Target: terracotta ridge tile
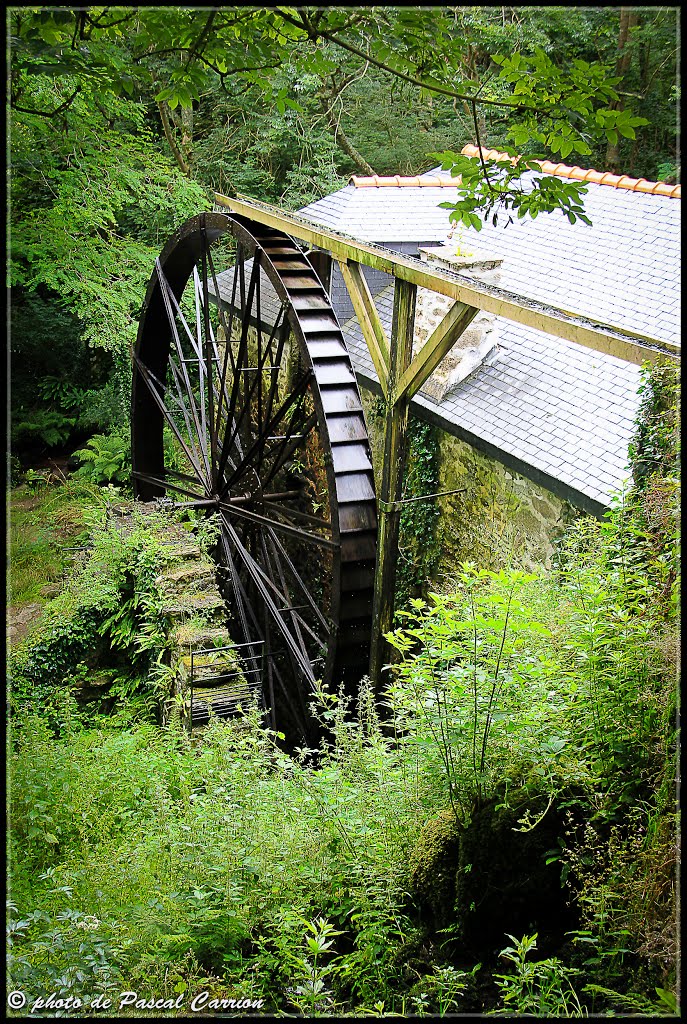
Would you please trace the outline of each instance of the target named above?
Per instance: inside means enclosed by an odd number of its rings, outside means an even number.
[[[681,184],[670,185],[664,182],[650,182],[643,178],[638,179],[625,175],[616,175],[609,172],[600,172],[594,169],[584,169],[576,166],[571,167],[562,163],[555,164],[550,161],[538,161],[544,173],[556,174],[560,176],[602,184],[633,191],[664,195],[676,198],[681,198]],[[510,159],[512,163],[517,163],[520,157],[511,157],[507,154],[494,149],[482,150],[483,159],[502,160]],[[477,146],[468,143],[461,151],[462,155],[473,157],[479,156],[479,150]]]
[[[638,179],[625,175],[617,175],[610,172],[601,172],[592,168],[588,169],[545,160],[538,162],[543,172],[573,179],[611,186],[616,188],[677,198],[681,198],[681,184],[670,185],[664,182],[652,182],[642,178]],[[396,175],[380,176],[376,174],[369,176],[352,175],[349,182],[357,188],[382,187],[455,187],[460,180],[449,175],[427,173],[423,175],[406,176]],[[520,159],[494,149],[482,150],[483,159],[494,160],[508,160],[515,165]],[[475,145],[466,144],[461,151],[462,155],[473,157],[479,156],[479,149]]]
[[[376,175],[369,176],[361,176],[353,175],[348,182],[358,188],[375,187],[455,187],[458,179],[447,175],[400,176],[402,175],[382,176]]]

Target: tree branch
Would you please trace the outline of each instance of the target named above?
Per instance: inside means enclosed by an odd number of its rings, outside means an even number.
[[[177,164],[184,175],[190,176],[190,169],[189,165],[185,160],[182,153],[175,140],[173,134],[169,120],[168,109],[167,105],[165,101],[160,101],[157,104],[161,119],[165,136]]]
[[[337,120],[333,116],[333,111],[330,111],[331,114],[330,125],[333,131],[335,140],[337,144],[354,162],[358,168],[368,175],[375,175],[375,170],[356,149],[348,138]]]
[[[367,66],[361,75],[352,74],[344,77],[342,82],[337,83],[333,75],[331,81],[331,87],[328,91],[323,87],[319,94],[320,107],[333,134],[336,142],[343,152],[350,157],[359,169],[365,174],[372,175],[376,173],[374,169],[354,146],[340,125],[340,118],[335,117],[334,104],[348,85],[364,76]]]
[[[77,86],[73,94],[65,100],[62,104],[52,111],[44,111],[33,109],[24,108],[15,103],[10,102],[13,110],[24,113],[50,118],[54,117],[69,107],[81,90],[81,86]]]
[[[188,63],[190,63],[195,59],[201,47],[205,42],[211,30],[214,21],[216,17],[217,11],[213,11],[209,15],[206,21],[205,25],[201,31],[197,40],[189,54]]]
[[[314,29],[304,16],[300,22],[280,8],[273,8],[283,19],[306,32],[313,42],[325,39],[394,76],[425,90],[472,103],[473,99],[480,104],[513,108],[517,110],[537,110],[537,108],[521,102],[480,98],[466,94],[435,84],[429,84],[423,81],[390,66],[380,61],[356,47],[338,38],[335,33],[319,29]]]

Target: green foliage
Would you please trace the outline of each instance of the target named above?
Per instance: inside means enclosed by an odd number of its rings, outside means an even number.
[[[428,744],[450,805],[459,821],[469,822],[472,807],[494,796],[505,779],[530,786],[534,794],[545,794],[549,800],[561,787],[585,780],[588,769],[575,741],[567,712],[576,699],[546,646],[552,631],[536,617],[531,603],[536,587],[544,584],[536,575],[513,571],[488,572],[466,563],[460,569],[456,594],[430,596],[431,603],[411,601],[412,611],[398,613],[409,624],[386,635],[403,659],[397,671],[399,682],[391,686],[387,695],[399,727],[412,743]]]
[[[9,352],[11,373],[10,401],[11,405],[11,444],[18,457],[64,445],[87,419],[86,408],[93,391],[101,382],[100,367],[92,364],[80,339],[78,321],[38,295],[20,294],[15,291],[11,307]]]
[[[627,986],[627,960],[637,956],[653,985],[672,986],[676,944],[674,907],[676,814],[675,797],[677,729],[676,708],[677,650],[676,627],[679,575],[676,540],[677,478],[660,474],[677,470],[677,435],[669,413],[663,428],[655,406],[665,400],[669,410],[674,400],[674,376],[659,369],[646,372],[651,382],[640,414],[633,458],[640,460],[639,485],[620,498],[601,524],[583,520],[570,530],[561,552],[559,575],[569,610],[568,672],[575,674],[586,689],[589,712],[585,728],[600,783],[586,815],[569,821],[561,857],[585,927],[579,935],[580,948],[588,952],[583,965],[608,989]],[[653,450],[657,472],[643,476],[651,434],[662,441]],[[636,1005],[636,988],[628,986],[626,1004],[620,999],[613,1005]],[[662,381],[668,386],[659,398]]]
[[[46,607],[41,627],[11,653],[9,665],[12,681],[10,696],[12,706],[18,711],[27,707],[41,713],[58,733],[63,729],[64,698],[60,688],[77,692],[80,686],[87,686],[92,677],[109,670],[109,698],[119,698],[133,715],[149,716],[152,708],[152,668],[164,651],[166,644],[156,582],[162,559],[152,516],[128,532],[119,530],[107,522],[108,510],[101,505],[100,509],[92,509],[88,521],[90,527],[91,549],[85,564],[65,584],[62,590]]]
[[[394,131],[388,116],[375,114],[353,134],[369,155],[356,154],[343,129],[352,126],[343,92],[351,88],[351,112],[363,96],[398,87],[401,105],[409,84],[417,101],[417,136],[427,131],[425,151],[436,147],[434,139],[449,146],[488,131],[519,148],[532,145],[555,154],[591,154],[594,143],[634,138],[635,127],[648,125],[648,119],[619,101],[615,71],[617,23],[602,12],[543,12],[528,7],[524,16],[482,9],[392,8],[351,11],[336,7],[316,10],[272,8],[205,10],[136,9],[108,22],[90,12],[24,12],[12,18],[12,105],[27,118],[31,111],[68,117],[84,95],[95,95],[108,110],[145,95],[165,121],[166,140],[185,174],[204,163],[203,175],[211,173],[201,145],[208,138],[223,165],[221,176],[235,187],[242,181],[240,128],[248,122],[236,117],[248,93],[252,122],[267,110],[278,135],[290,135],[285,201],[305,201],[319,190],[318,178],[332,170],[335,144],[346,154],[345,168],[365,166],[379,146],[379,131],[389,133],[392,148],[407,131]],[[650,92],[656,77],[662,78],[660,97],[664,107],[669,101],[670,74],[658,75],[665,65],[674,71],[674,56],[668,53],[671,17],[667,13],[650,24],[647,17],[631,42],[642,50],[640,92]],[[247,165],[259,171],[252,185],[261,193],[275,181],[273,168],[255,146]],[[207,127],[215,101],[206,98],[224,92],[234,113],[223,128]],[[404,142],[412,160],[423,159],[416,142]],[[269,121],[258,131],[272,149]],[[45,83],[28,98],[24,94],[29,84]],[[227,155],[220,147],[222,136],[235,152]],[[66,86],[62,92],[54,90],[58,72]],[[552,193],[546,201],[565,202],[565,195]],[[409,159],[399,149],[396,162]],[[533,209],[548,209],[543,199]],[[87,39],[87,49],[74,44]],[[456,137],[456,120],[463,122]]]
[[[131,479],[131,443],[130,432],[119,432],[106,435],[93,435],[85,447],[73,453],[80,460],[81,465],[75,474],[97,485],[114,484],[129,484]]]
[[[583,199],[588,187],[560,179],[552,175],[534,176],[521,182],[520,175],[526,171],[541,171],[540,165],[535,159],[524,158],[515,163],[511,159],[482,161],[455,153],[434,154],[442,163],[442,168],[460,179],[456,186],[463,198],[454,203],[445,202],[438,205],[450,210],[449,219],[480,231],[484,221],[491,217],[492,223],[497,226],[499,213],[511,211],[521,218],[528,216],[533,220],[541,213],[560,209],[573,225],[578,219],[591,226],[589,218],[584,214]],[[508,214],[507,225],[513,222],[512,216]]]
[[[508,935],[514,945],[505,947],[500,955],[514,965],[514,974],[495,974],[496,983],[499,987],[502,1004],[500,1008],[493,1011],[494,1015],[557,1017],[571,1017],[586,1016],[571,979],[580,974],[576,969],[568,967],[555,957],[537,961],[528,960],[528,956],[537,946],[537,934],[530,936],[525,935],[520,940]]]
[[[336,170],[340,155],[320,108],[319,92],[320,80],[286,63],[274,76],[293,97],[298,99],[297,109],[290,108],[280,111],[266,105],[263,92],[257,84],[239,95],[216,93],[205,102],[195,119],[195,130],[202,143],[196,147],[194,155],[194,172],[219,192],[237,192],[293,210],[339,189],[346,181]]]
[[[77,999],[83,1004],[125,983],[116,962],[121,954],[116,929],[88,914],[68,906],[72,892],[69,886],[57,886],[48,892],[52,901],[62,908],[58,910],[30,910],[20,919],[12,902],[8,906],[7,943],[8,947],[7,982],[10,988],[35,994],[44,992],[43,1000],[52,992],[57,999],[72,999],[72,1007]],[[54,880],[54,869],[48,869],[38,879],[47,884]],[[49,832],[46,842],[51,843],[57,839]]]
[[[57,484],[51,484],[43,474],[30,470],[25,474],[23,484],[11,493],[8,529],[9,580],[9,601],[15,608],[29,602],[43,602],[45,586],[57,585],[68,568],[70,546],[86,540],[86,520],[89,508],[102,504],[103,497],[97,490],[82,482],[69,478]]]
[[[125,349],[135,338],[135,319],[160,243],[179,221],[207,205],[202,189],[184,179],[158,152],[139,105],[125,100],[112,101],[103,112],[89,95],[79,95],[65,113],[65,131],[56,133],[47,119],[19,112],[14,118],[12,132],[13,172],[11,187],[12,229],[11,284],[28,290],[47,289],[52,301],[74,314],[82,324],[82,336],[87,345],[112,351]],[[38,78],[31,81],[37,105],[51,93],[64,97],[70,84]],[[135,227],[122,231],[121,222],[135,211]]]
[[[353,718],[333,699],[321,709],[335,717],[335,737],[317,768],[285,756],[255,716],[207,727],[202,746],[192,746],[183,734],[142,725],[128,730],[72,730],[56,741],[39,718],[28,715],[16,722],[11,763],[14,860],[12,896],[20,921],[37,908],[51,916],[67,908],[91,915],[116,937],[118,970],[127,978],[145,975],[150,988],[163,990],[168,970],[189,983],[188,956],[222,979],[224,993],[248,992],[266,998],[270,1011],[308,1007],[330,999],[341,1007],[365,1006],[363,992],[401,1007],[394,955],[413,927],[402,909],[405,861],[423,803],[417,775],[382,735],[368,695]],[[27,962],[35,985],[46,973],[36,941],[46,927],[40,922],[18,935],[13,955]],[[55,950],[54,969],[66,965],[61,948]],[[38,877],[54,866],[53,880]]]
[[[634,116],[627,110],[614,108],[613,103],[619,99],[615,87],[620,81],[604,63],[575,59],[562,70],[541,48],[537,48],[531,58],[518,53],[509,56],[496,56],[492,59],[501,67],[500,79],[513,86],[513,96],[532,101],[510,121],[509,134],[516,148],[531,143],[566,159],[571,153],[590,156],[589,136],[604,136],[615,143],[618,136],[634,139],[636,126],[648,124],[646,119]],[[563,104],[568,109],[565,121],[558,120]]]
[[[634,483],[638,490],[645,491],[653,477],[657,476],[661,478],[676,477],[679,472],[680,446],[679,423],[679,368],[672,360],[655,364],[646,364],[642,369],[642,381],[639,392],[642,396],[637,418],[636,432],[629,453],[632,464]]]

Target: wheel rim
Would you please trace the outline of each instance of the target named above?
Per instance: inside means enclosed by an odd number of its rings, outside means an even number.
[[[169,241],[156,263],[145,299],[134,356],[132,395],[132,457],[135,495],[144,501],[165,495],[177,504],[218,513],[220,532],[217,553],[219,575],[230,609],[230,626],[237,640],[264,650],[263,698],[273,725],[295,741],[313,742],[320,732],[308,706],[317,680],[353,691],[368,666],[377,522],[373,473],[360,395],[341,331],[325,291],[307,258],[288,236],[249,221],[220,214],[201,214],[184,224]],[[228,290],[218,277],[226,265],[233,266]]]

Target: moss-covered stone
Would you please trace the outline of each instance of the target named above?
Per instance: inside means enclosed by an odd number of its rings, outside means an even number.
[[[436,931],[453,923],[456,892],[456,872],[460,854],[461,829],[454,813],[450,810],[442,812],[424,825],[410,859],[410,870],[411,890],[421,912]]]
[[[462,491],[436,500],[441,513],[436,541],[441,547],[440,562],[431,586],[441,589],[450,586],[455,567],[465,560],[475,561],[483,567],[497,569],[514,560],[527,570],[540,566],[550,567],[555,542],[569,523],[580,513],[550,492],[484,455],[457,437],[439,430],[439,463],[438,491]],[[362,396],[369,436],[377,489],[381,484],[383,457],[384,420],[379,400],[364,390]]]
[[[196,588],[213,586],[215,578],[215,566],[207,560],[183,561],[179,564],[175,564],[167,568],[157,577],[156,582],[164,592],[178,593],[184,587],[191,584]]]
[[[574,926],[560,882],[560,866],[546,863],[546,853],[557,845],[561,824],[555,809],[550,809],[539,824],[529,832],[521,831],[518,824],[527,806],[524,794],[518,805],[517,794],[508,808],[495,799],[474,808],[469,825],[460,824],[451,810],[442,812],[424,826],[410,860],[411,891],[424,922],[434,932],[448,929],[455,951],[476,959],[497,954],[503,946],[507,933],[516,935],[540,933],[539,948],[562,941],[565,930]],[[529,800],[532,812],[538,811]]]
[[[161,608],[161,614],[171,618],[202,615],[209,620],[219,620],[224,614],[224,603],[219,594],[206,591],[178,594],[164,602]]]
[[[572,926],[560,881],[560,865],[546,863],[546,853],[556,847],[561,825],[557,811],[552,807],[537,826],[529,831],[522,831],[518,823],[529,805],[535,817],[542,810],[525,794],[514,794],[508,807],[499,804],[499,799],[495,798],[474,810],[469,827],[462,834],[456,875],[455,898],[456,919],[459,924],[457,934],[464,949],[479,957],[502,948],[507,933],[517,935],[539,933],[539,948],[543,950],[551,939],[562,940],[565,929]]]
[[[213,647],[222,647],[231,643],[227,629],[222,626],[214,626],[203,620],[196,621],[186,620],[174,626],[170,631],[169,636],[170,642],[174,648],[184,651],[189,648],[198,649]]]

